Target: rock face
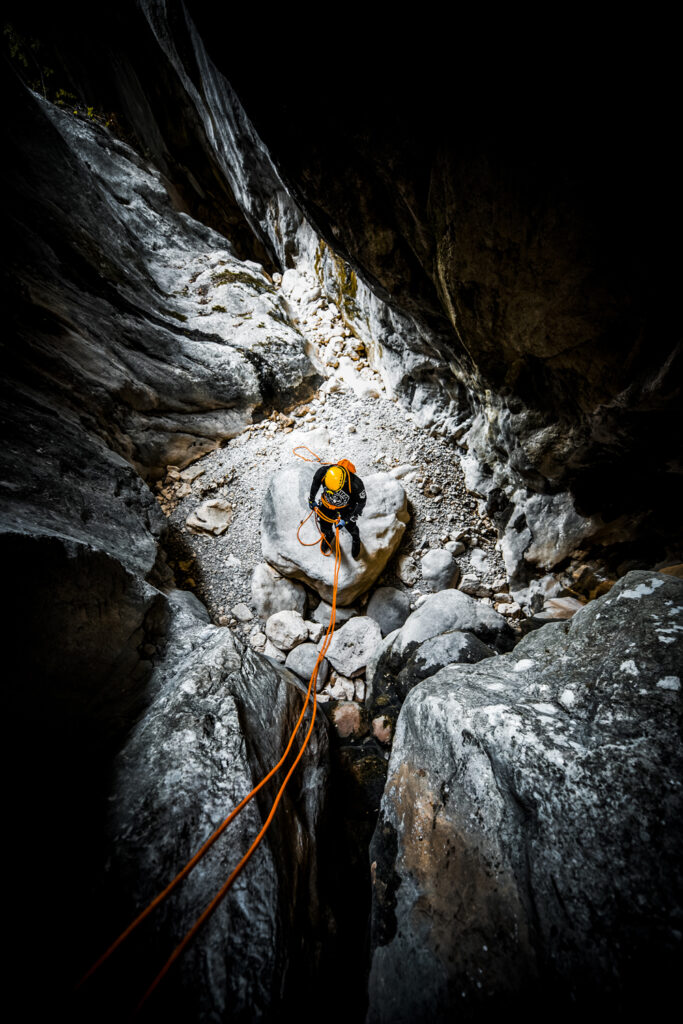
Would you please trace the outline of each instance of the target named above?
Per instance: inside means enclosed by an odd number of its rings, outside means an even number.
[[[296,466],[276,474],[270,482],[263,506],[261,534],[263,556],[278,572],[306,583],[314,588],[327,603],[332,600],[333,557],[325,558],[317,545],[306,547],[297,540],[297,527],[308,512],[308,498],[315,469],[308,466]],[[348,605],[369,588],[381,573],[399,544],[409,518],[406,495],[400,483],[387,473],[363,477],[368,500],[358,522],[362,545],[360,559],[354,560],[350,556],[351,538],[344,528],[340,532],[342,556],[337,597],[338,605]],[[301,531],[302,541],[316,540],[317,530],[311,519]]]
[[[112,848],[116,851],[112,871],[130,916],[162,889],[231,810],[280,757],[301,708],[302,696],[274,668],[225,630],[207,625],[194,616],[195,599],[182,594],[172,597],[173,617],[166,659],[159,671],[158,695],[118,759],[111,808]],[[304,967],[284,954],[288,941],[281,947],[276,935],[290,933],[298,946],[309,943],[299,928],[295,891],[298,884],[306,885],[309,908],[315,907],[316,839],[327,779],[327,744],[325,724],[321,715],[299,771],[265,842],[260,845],[237,883],[203,929],[160,993],[160,1006],[194,1019],[262,1016]],[[278,786],[271,784],[262,803],[253,800],[230,826],[200,866],[190,874],[172,900],[172,906],[160,908],[147,965],[150,978],[229,875],[258,832]],[[248,914],[249,928],[242,927],[243,914]]]
[[[682,759],[679,741],[683,618],[683,583],[656,573],[633,572],[567,622],[548,625],[526,637],[510,655],[446,668],[411,691],[400,714],[380,818],[372,846],[374,889],[369,1021],[478,1019],[519,1006],[533,1019],[543,1019],[549,993],[574,1012],[633,1011],[666,999],[675,986],[681,924]]]
[[[410,602],[405,593],[392,587],[380,587],[373,594],[367,606],[366,614],[378,622],[383,636],[387,635],[402,626],[410,613]]]
[[[263,618],[267,618],[273,613],[285,610],[294,610],[303,615],[306,604],[306,591],[300,584],[294,583],[282,576],[266,563],[262,563],[255,568],[252,576],[251,589],[252,602],[258,615]]]

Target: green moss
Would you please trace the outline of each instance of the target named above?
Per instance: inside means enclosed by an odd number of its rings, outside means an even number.
[[[213,312],[223,313],[227,313],[227,308],[221,305],[215,305],[211,307]]]
[[[212,281],[214,285],[218,285],[241,283],[255,289],[261,293],[267,292],[274,293],[276,289],[260,278],[251,275],[242,271],[233,271],[226,269],[212,275]]]
[[[179,321],[184,322],[188,320],[187,316],[181,313],[175,311],[169,310],[160,310],[164,315],[169,316]]]

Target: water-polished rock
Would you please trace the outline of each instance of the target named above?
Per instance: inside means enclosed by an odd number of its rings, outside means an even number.
[[[332,601],[334,557],[324,557],[318,546],[306,547],[297,541],[297,530],[301,521],[308,513],[308,499],[315,466],[296,465],[272,475],[264,500],[261,533],[263,557],[282,574],[306,583],[317,591],[326,602]],[[400,542],[409,519],[406,494],[400,483],[388,474],[380,473],[363,478],[367,495],[367,503],[358,523],[362,545],[359,560],[351,559],[351,537],[345,529],[340,530],[341,560],[337,598],[338,605],[347,605],[368,589],[381,573]],[[315,540],[317,530],[311,518],[301,530],[302,540]]]
[[[403,625],[410,613],[410,601],[405,593],[393,587],[380,587],[374,592],[367,605],[366,614],[378,622],[383,636],[387,635]]]
[[[367,616],[358,616],[351,619],[335,632],[327,652],[327,657],[333,667],[339,672],[348,677],[352,677],[364,671],[368,661],[381,641],[381,632],[379,626],[375,620]]]
[[[285,667],[295,672],[307,685],[314,670],[319,654],[318,646],[314,643],[303,642],[297,646],[288,653],[285,663]],[[319,665],[315,691],[321,692],[325,685],[329,676],[330,666],[327,659],[323,658]]]
[[[580,609],[569,622],[552,623],[525,637],[511,654],[448,667],[411,690],[399,715],[380,818],[372,844],[374,885],[368,1021],[377,1024],[399,1020],[492,1020],[491,1013],[519,1008],[526,1019],[545,1020],[548,992],[573,1014],[644,1007],[665,1004],[678,984],[679,945],[675,935],[683,929],[681,858],[683,854],[683,756],[679,739],[683,618],[683,582],[654,572],[631,572],[605,596]]]
[[[437,592],[456,585],[460,575],[460,570],[452,554],[446,550],[438,549],[433,549],[426,552],[421,561],[421,572],[424,585],[427,590]]]
[[[501,651],[509,650],[513,645],[515,637],[510,627],[494,609],[456,590],[448,589],[428,597],[409,617],[401,629],[397,642],[401,654],[412,644],[421,643],[425,640],[452,630],[471,632],[485,643]]]

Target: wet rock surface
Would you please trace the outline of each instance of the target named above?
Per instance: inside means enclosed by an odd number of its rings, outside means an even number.
[[[657,573],[634,572],[567,622],[549,625],[523,639],[512,654],[446,668],[411,691],[399,716],[381,814],[372,848],[374,878],[373,941],[369,1020],[450,1019],[455,1012],[473,1020],[519,1004],[534,1018],[541,1018],[549,991],[591,1014],[601,1007],[629,1009],[664,1003],[674,984],[680,926],[681,784],[680,714],[683,584]]]

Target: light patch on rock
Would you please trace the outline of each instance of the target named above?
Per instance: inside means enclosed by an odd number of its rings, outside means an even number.
[[[535,663],[533,659],[522,659],[516,663],[512,671],[518,672],[522,672],[527,671],[533,667]]]
[[[681,687],[680,677],[676,676],[666,676],[659,680],[656,685],[661,689],[673,691],[679,691]]]
[[[634,588],[621,591],[618,595],[618,599],[638,599],[649,595],[653,593],[655,589],[663,585],[663,581],[654,578],[646,582],[637,584]]]
[[[628,659],[621,663],[619,667],[620,671],[626,674],[633,676],[638,676],[639,672],[637,667],[633,659]]]

